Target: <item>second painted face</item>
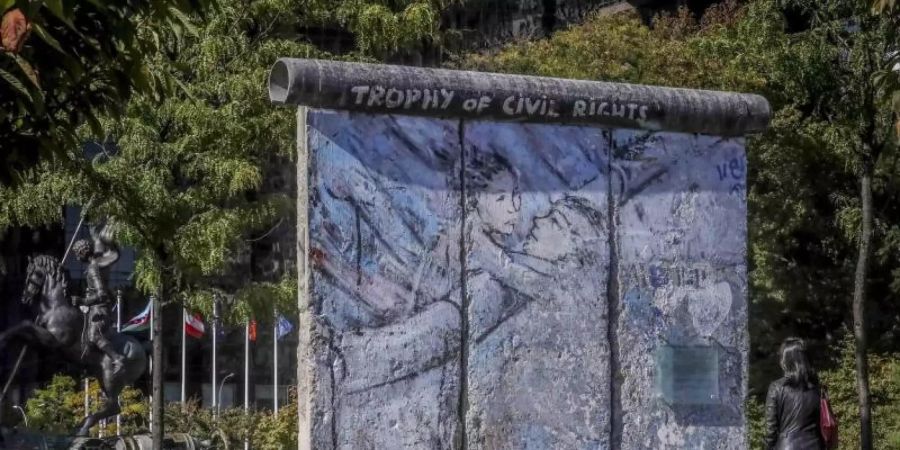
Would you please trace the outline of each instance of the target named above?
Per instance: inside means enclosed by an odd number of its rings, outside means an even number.
[[[518,191],[515,175],[508,171],[503,171],[492,177],[486,189],[478,196],[477,213],[487,229],[504,234],[510,234],[514,232],[519,219],[519,213],[521,206],[521,197]]]

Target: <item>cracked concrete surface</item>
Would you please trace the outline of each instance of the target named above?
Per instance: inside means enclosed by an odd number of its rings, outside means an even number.
[[[301,283],[305,348],[300,350],[301,434],[306,448],[377,449],[546,449],[745,448],[743,401],[746,388],[746,176],[743,141],[700,135],[592,127],[460,120],[311,110],[301,118],[301,154],[298,179],[308,177],[308,191],[300,190],[308,227],[299,226],[309,239],[300,268],[308,267],[309,284]],[[719,371],[714,404],[672,404],[659,394],[657,356],[663,346],[716,347]]]

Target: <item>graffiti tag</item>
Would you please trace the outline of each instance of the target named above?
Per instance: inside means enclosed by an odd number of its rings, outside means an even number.
[[[349,100],[353,106],[360,108],[382,108],[401,111],[438,111],[459,110],[477,115],[491,114],[512,117],[521,116],[555,118],[565,116],[573,118],[612,117],[630,120],[648,120],[650,106],[633,102],[623,102],[591,98],[577,99],[565,102],[545,96],[535,97],[516,94],[502,96],[498,98],[483,93],[463,95],[457,91],[440,88],[427,89],[386,87],[378,85],[358,85],[350,88]]]

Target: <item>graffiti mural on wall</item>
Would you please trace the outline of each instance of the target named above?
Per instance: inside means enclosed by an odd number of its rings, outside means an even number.
[[[328,412],[331,427],[342,431],[326,437],[335,448],[447,448],[456,434],[460,330],[460,272],[458,239],[461,211],[458,172],[454,171],[460,157],[456,122],[382,116],[350,116],[340,113],[324,113],[311,117],[310,228],[313,275],[313,306],[328,331],[328,354],[325,363],[331,382]]]
[[[469,448],[521,448],[530,443],[545,448],[606,448],[617,435],[624,448],[704,445],[740,448],[744,364],[738,349],[746,345],[741,325],[745,319],[744,198],[731,193],[732,184],[744,182],[738,165],[721,178],[721,161],[743,161],[742,142],[682,134],[615,131],[592,127],[483,122],[317,111],[309,117],[311,307],[328,340],[316,364],[329,381],[318,400],[324,431],[317,442],[339,448],[453,448],[464,438]],[[718,403],[703,410],[662,403],[654,383],[654,356],[665,345],[714,345],[722,351]],[[697,426],[715,422],[713,431]]]
[[[617,130],[613,132],[614,159],[629,181],[618,186],[613,196],[619,198],[617,229],[622,307],[619,313],[617,343],[620,353],[615,361],[626,376],[618,390],[622,417],[615,432],[623,435],[622,448],[745,448],[741,431],[746,364],[740,353],[746,346],[746,201],[743,195],[733,195],[732,190],[734,183],[744,183],[744,150],[742,140],[673,133],[655,133]],[[718,379],[711,387],[716,400],[713,404],[693,405],[666,405],[659,399],[657,364],[662,351],[669,347],[708,349],[718,354]],[[633,185],[642,183],[632,173],[657,173],[658,168],[664,168],[664,173],[634,196],[627,195]],[[736,161],[727,177],[720,177],[722,161]],[[716,425],[706,429],[695,425]]]
[[[607,343],[607,274],[609,269],[608,182],[609,161],[608,134],[597,128],[476,122],[465,124],[466,156],[466,268],[467,316],[470,322],[466,379],[468,404],[467,433],[473,448],[603,448],[609,447],[609,349]]]

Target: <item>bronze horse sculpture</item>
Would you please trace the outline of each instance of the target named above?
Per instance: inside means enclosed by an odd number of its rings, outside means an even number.
[[[80,365],[87,374],[98,379],[105,397],[104,403],[99,411],[83,419],[77,432],[76,436],[87,436],[90,429],[101,420],[120,413],[118,397],[125,386],[133,384],[146,370],[148,361],[145,349],[136,338],[120,333],[110,333],[110,342],[117,352],[123,356],[122,366],[117,370],[111,357],[98,349],[83,338],[86,324],[84,314],[72,304],[67,294],[67,272],[61,267],[58,258],[42,255],[29,259],[25,288],[21,300],[28,305],[37,304],[39,312],[36,320],[21,322],[0,334],[0,349],[4,348],[10,340],[14,339],[30,347],[58,352],[68,360]]]

